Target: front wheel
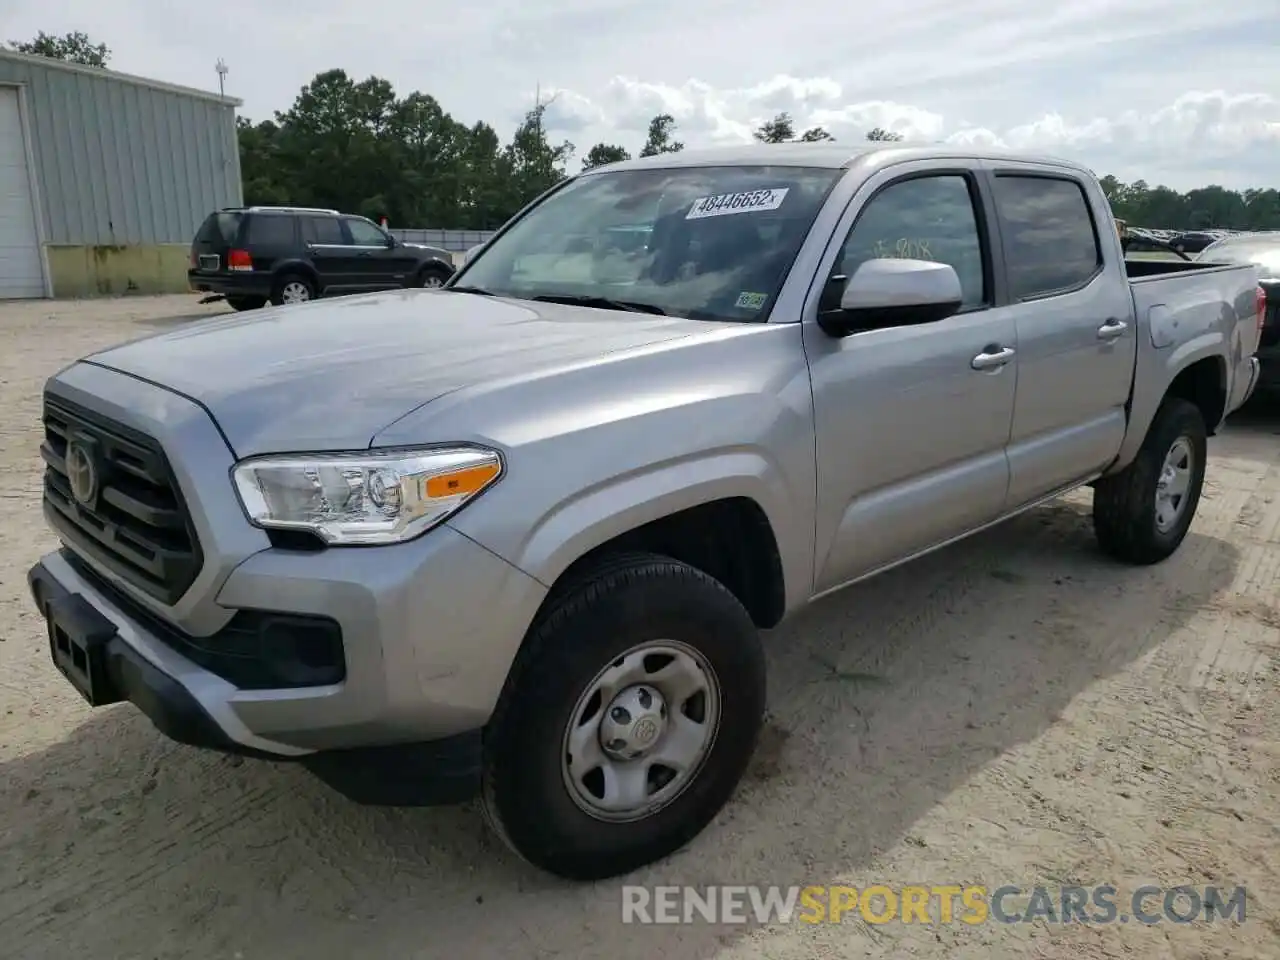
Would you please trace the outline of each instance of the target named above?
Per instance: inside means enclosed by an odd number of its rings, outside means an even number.
[[[1190,528],[1201,495],[1207,459],[1207,431],[1202,414],[1194,404],[1179,398],[1167,398],[1160,406],[1134,462],[1117,474],[1097,480],[1094,488],[1093,517],[1096,536],[1105,551],[1124,562],[1142,565],[1161,562],[1177,550]]]
[[[419,270],[414,279],[413,286],[424,288],[440,288],[452,277],[452,272],[442,266],[434,265],[429,265]]]
[[[752,755],[765,710],[765,663],[757,632],[743,605],[719,582],[686,564],[655,555],[634,555],[609,561],[565,591],[531,629],[486,737],[484,811],[498,834],[514,851],[535,866],[570,880],[597,880],[629,872],[672,853],[697,836],[731,797]]]

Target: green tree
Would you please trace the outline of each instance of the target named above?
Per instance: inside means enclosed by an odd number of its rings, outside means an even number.
[[[660,114],[651,119],[648,129],[646,141],[641,150],[640,156],[645,157],[681,151],[684,147],[683,143],[672,139],[676,126],[674,118],[668,114]]]
[[[760,142],[774,144],[787,142],[795,139],[794,123],[789,113],[781,112],[770,120],[765,122],[753,133],[753,137]]]
[[[808,129],[804,132],[799,139],[803,142],[834,142],[835,138],[824,128],[819,126]]]
[[[603,165],[632,159],[630,154],[623,146],[603,143],[598,143],[589,150],[583,161],[583,171]]]
[[[901,142],[904,138],[902,134],[876,126],[865,134],[868,141],[887,142]]]
[[[111,57],[111,50],[104,44],[93,44],[85,33],[77,31],[60,36],[50,35],[41,30],[33,40],[11,42],[11,48],[20,53],[45,57],[105,69]]]
[[[527,113],[523,122],[517,129],[506,151],[513,177],[513,185],[522,205],[566,178],[566,165],[576,150],[574,145],[566,141],[553,147],[547,139],[544,121],[547,104],[539,104]]]
[[[316,205],[388,218],[394,226],[485,229],[497,228],[529,201],[564,178],[575,148],[565,141],[556,145],[547,137],[545,107],[529,112],[506,145],[484,121],[464,126],[426,92],[411,92],[399,98],[389,83],[375,76],[358,82],[339,69],[323,72],[301,89],[292,107],[258,123],[242,116],[237,122],[245,198],[248,203]],[[1127,182],[1108,174],[1099,179],[1115,213],[1133,227],[1181,230],[1212,227],[1245,230],[1280,229],[1280,191],[1273,187],[1236,191],[1212,184],[1183,192],[1142,180]],[[670,114],[652,118],[641,154],[647,156],[681,150]],[[789,115],[780,114],[756,132],[765,142],[830,140],[830,134],[816,126],[796,137]],[[583,170],[629,157],[626,148],[603,142],[592,147],[582,162]],[[903,137],[881,127],[867,133],[870,140],[896,143]]]

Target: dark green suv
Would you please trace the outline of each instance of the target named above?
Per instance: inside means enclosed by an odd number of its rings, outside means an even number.
[[[400,241],[366,218],[326,209],[254,206],[219,210],[207,216],[192,244],[188,279],[193,290],[221,295],[236,310],[256,309],[269,301],[275,304],[304,302],[315,298],[404,287],[441,287],[454,273],[451,255],[446,250]]]

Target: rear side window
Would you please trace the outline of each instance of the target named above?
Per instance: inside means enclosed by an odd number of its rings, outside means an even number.
[[[336,217],[316,217],[301,217],[303,242],[322,245],[344,245],[344,239],[340,224]]]
[[[246,240],[247,245],[262,246],[288,246],[296,243],[294,217],[268,214],[260,214],[250,219]]]
[[[1084,191],[1078,182],[1068,179],[1021,175],[1006,175],[995,178],[995,200],[1001,222],[1002,238],[1011,296],[1016,299],[1027,299],[1070,291],[1086,284],[1099,270],[1103,262],[1093,219]]]
[[[212,246],[228,246],[234,243],[241,221],[241,214],[233,212],[217,212],[209,215],[200,227],[195,239],[198,244],[204,244]]]

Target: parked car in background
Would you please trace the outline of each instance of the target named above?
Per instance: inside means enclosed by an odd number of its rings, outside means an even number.
[[[455,273],[451,255],[443,249],[402,242],[365,218],[327,209],[256,206],[218,210],[207,217],[192,243],[188,280],[193,290],[221,295],[236,310],[254,309],[265,305],[303,302],[320,297],[407,287],[440,287]]]
[[[1221,232],[1214,231],[1187,231],[1176,234],[1171,241],[1171,246],[1177,253],[1198,253],[1224,236]]]
[[[1259,389],[1274,393],[1280,391],[1280,232],[1234,235],[1217,241],[1204,249],[1195,259],[1199,262],[1256,265],[1260,270],[1259,288],[1264,299],[1264,318],[1257,355],[1261,365]]]

